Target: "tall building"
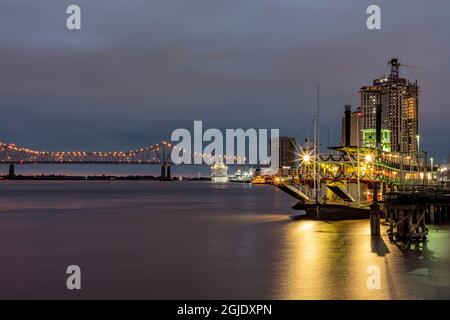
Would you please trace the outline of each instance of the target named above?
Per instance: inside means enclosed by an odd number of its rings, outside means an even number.
[[[279,163],[280,167],[291,167],[295,166],[296,154],[297,145],[296,143],[296,139],[292,137],[279,137]]]
[[[390,151],[397,152],[414,153],[418,151],[418,143],[417,138],[419,130],[418,117],[419,91],[417,81],[413,83],[406,79],[400,77],[399,72],[401,65],[397,59],[391,59],[389,63],[391,67],[391,72],[389,76],[385,76],[374,80],[372,86],[365,86],[360,89],[362,118],[362,138],[369,137],[375,128],[375,112],[376,104],[382,104],[382,127],[386,136],[390,136]],[[365,140],[360,140],[363,144]]]

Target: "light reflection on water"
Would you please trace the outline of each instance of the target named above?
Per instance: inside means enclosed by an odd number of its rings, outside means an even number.
[[[280,274],[277,298],[284,299],[424,299],[431,298],[446,299],[450,298],[450,274],[449,227],[444,227],[437,232],[432,230],[430,234],[430,241],[426,247],[448,248],[441,251],[440,256],[430,256],[430,250],[421,246],[420,250],[406,250],[390,243],[385,233],[381,238],[370,236],[368,221],[347,221],[335,222],[313,221],[299,221],[291,224],[287,229],[286,239],[285,272]],[[380,268],[381,274],[381,290],[372,290],[367,287],[368,271],[368,266],[376,266]],[[419,260],[421,265],[416,266]],[[443,239],[447,239],[447,244]]]
[[[0,286],[0,298],[163,298],[186,299],[340,299],[450,298],[450,233],[448,227],[442,227],[438,232],[431,230],[428,246],[405,252],[388,241],[386,236],[374,238],[369,235],[368,221],[325,222],[321,221],[292,221],[288,219],[294,200],[277,189],[267,186],[254,186],[243,184],[128,182],[4,182],[0,185],[0,273],[3,277]],[[65,266],[78,263],[83,269],[83,291],[75,294],[65,290]],[[369,290],[366,284],[368,276],[367,269],[372,264],[381,269],[381,290]]]

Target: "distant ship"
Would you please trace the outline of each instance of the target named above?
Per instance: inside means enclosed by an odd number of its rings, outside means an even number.
[[[272,184],[273,180],[271,176],[265,176],[257,175],[253,177],[251,181],[252,184]]]
[[[238,168],[233,176],[232,174],[229,178],[229,181],[232,182],[239,182],[250,183],[252,180],[253,174],[252,169],[251,169],[247,171],[239,169]]]
[[[218,183],[228,182],[228,168],[225,164],[221,163],[215,163],[211,168],[211,178],[213,182],[220,182]]]

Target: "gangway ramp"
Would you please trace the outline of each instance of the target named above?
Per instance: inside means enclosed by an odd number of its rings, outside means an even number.
[[[309,201],[313,199],[313,193],[308,186],[301,185],[297,183],[290,181],[288,181],[281,184],[280,187],[289,194],[298,199],[302,201]]]
[[[355,199],[345,190],[341,187],[337,185],[327,185],[328,189],[329,189],[337,196],[341,199],[346,202],[355,202]]]

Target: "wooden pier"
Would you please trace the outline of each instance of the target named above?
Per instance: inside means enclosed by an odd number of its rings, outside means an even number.
[[[414,190],[388,193],[385,196],[383,211],[385,216],[389,221],[389,225],[388,234],[391,241],[407,241],[408,244],[414,241],[425,241],[428,233],[426,223],[446,223],[450,222],[450,190],[445,190],[441,188],[422,187]]]

